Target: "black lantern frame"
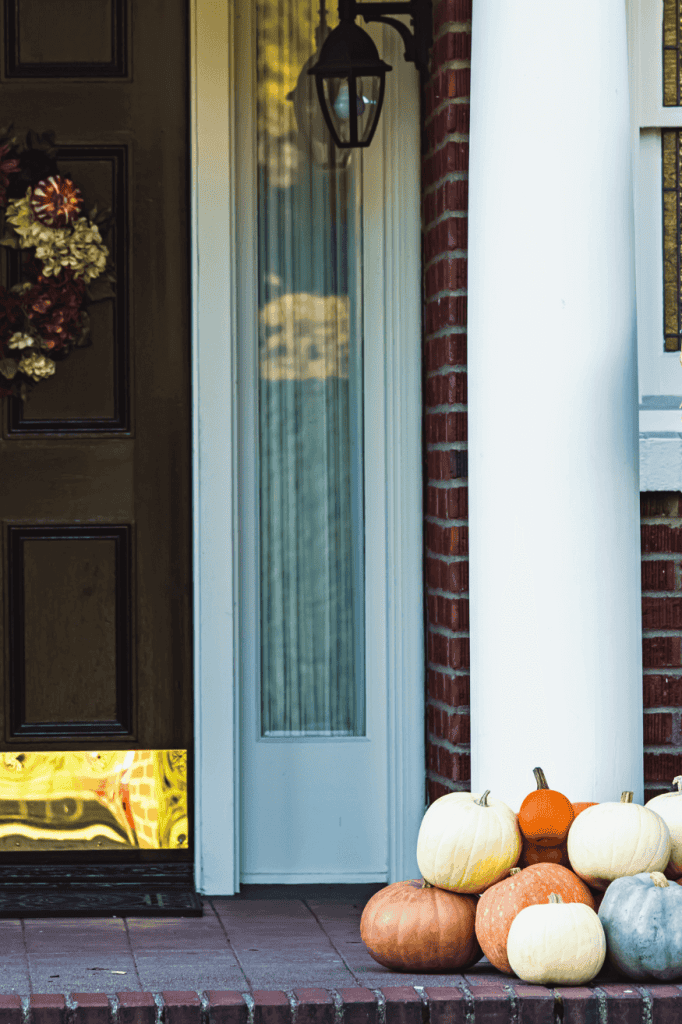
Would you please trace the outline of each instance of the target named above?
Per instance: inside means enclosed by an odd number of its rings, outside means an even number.
[[[391,66],[382,61],[374,42],[354,21],[358,14],[366,20],[388,24],[399,32],[405,44],[405,59],[414,63],[424,78],[427,74],[429,53],[432,43],[432,0],[388,0],[384,2],[360,2],[356,0],[339,0],[339,24],[329,35],[320,50],[318,60],[306,73],[315,76],[318,97],[324,119],[336,146],[340,149],[367,147],[371,142],[378,124],[385,91],[385,77]],[[391,15],[409,15],[412,25],[411,29]],[[347,121],[347,137],[342,138],[337,128],[342,120]],[[363,125],[361,118],[373,113],[372,120],[368,117]],[[339,100],[345,116],[339,116]],[[341,88],[346,92],[339,96]],[[371,94],[365,97],[365,90]]]

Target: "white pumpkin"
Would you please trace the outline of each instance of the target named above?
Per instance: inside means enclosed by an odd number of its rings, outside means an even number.
[[[522,981],[551,985],[582,985],[592,980],[602,968],[606,955],[606,941],[604,929],[598,916],[588,905],[580,903],[563,903],[559,895],[551,893],[548,903],[527,906],[519,912],[512,922],[507,939],[507,956],[512,970]]]
[[[567,851],[572,870],[591,887],[604,891],[615,878],[653,871],[663,871],[670,857],[671,839],[667,824],[656,811],[632,802],[632,792],[623,792],[620,802],[604,802],[584,809],[572,823],[567,837]]]
[[[433,885],[455,892],[475,894],[482,892],[505,876],[517,862],[521,853],[522,841],[515,814],[509,806],[499,799],[489,797],[489,790],[483,794],[464,792],[448,793],[434,801],[424,815],[419,831],[417,847],[417,862],[422,876]]]
[[[645,806],[660,815],[667,824],[671,838],[671,850],[670,859],[666,871],[666,875],[674,880],[682,877],[682,776],[678,776],[673,779],[673,785],[677,785],[677,789],[671,792],[658,795],[649,800]]]

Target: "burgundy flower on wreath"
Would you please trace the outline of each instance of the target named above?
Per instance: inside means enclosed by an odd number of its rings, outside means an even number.
[[[9,183],[9,175],[15,173],[19,170],[19,160],[16,158],[8,158],[8,155],[11,151],[11,146],[5,145],[0,146],[0,207],[6,206],[6,190]]]
[[[33,188],[30,203],[31,212],[36,219],[50,227],[63,227],[73,222],[80,211],[82,200],[81,194],[70,179],[57,176],[51,176],[40,182]]]
[[[29,318],[47,347],[58,351],[75,338],[80,332],[82,323],[81,310],[85,293],[85,283],[80,278],[74,278],[72,268],[64,268],[58,276],[47,278],[40,274],[35,284],[22,297],[24,307]]]

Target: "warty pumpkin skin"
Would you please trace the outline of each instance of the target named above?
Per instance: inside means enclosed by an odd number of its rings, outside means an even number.
[[[481,959],[482,953],[475,935],[474,925],[477,900],[475,896],[453,893],[431,886],[420,879],[397,882],[387,886],[372,896],[363,910],[360,927],[360,935],[370,955],[379,963],[393,970],[417,973],[435,971],[456,971],[470,967]]]
[[[578,903],[564,903],[557,894],[551,893],[548,902],[529,906],[520,911],[512,923],[508,935],[508,957],[514,972],[521,980],[531,983],[549,985],[582,985],[592,980],[602,968],[606,954],[606,941],[603,927],[597,914],[588,906]]]
[[[525,797],[518,812],[518,821],[520,830],[524,838],[540,846],[556,846],[565,840],[574,817],[574,813],[570,800],[563,794],[549,788],[542,769],[538,767],[533,770],[538,788]]]
[[[568,855],[572,868],[591,888],[605,890],[614,879],[647,871],[662,871],[668,863],[671,847],[670,833],[665,822],[655,811],[632,802],[632,792],[624,791],[619,802],[604,802],[584,810],[572,823],[568,836]]]
[[[644,805],[659,814],[668,826],[671,838],[671,851],[669,861],[664,873],[669,879],[676,880],[682,877],[682,776],[676,776],[672,783],[678,787],[673,792],[656,795]]]
[[[682,979],[682,890],[674,883],[670,883],[661,872],[645,872],[616,879],[608,886],[598,913],[606,934],[609,963],[632,980],[672,981]]]
[[[465,792],[449,793],[436,799],[428,808],[421,822],[417,845],[417,861],[421,875],[432,884],[453,892],[474,894],[482,892],[507,874],[510,868],[516,864],[521,852],[521,837],[514,812],[501,800],[490,797],[487,791],[483,794]]]
[[[510,927],[517,914],[525,907],[546,902],[552,892],[559,894],[566,903],[582,903],[594,910],[594,899],[587,886],[570,870],[560,865],[541,863],[522,869],[512,869],[509,876],[488,889],[479,897],[476,909],[475,933],[483,953],[496,968],[506,974],[511,974],[512,970],[507,954],[507,940]]]

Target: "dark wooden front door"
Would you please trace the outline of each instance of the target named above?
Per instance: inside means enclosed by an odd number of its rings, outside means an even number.
[[[0,703],[0,770],[28,764],[33,751],[185,750],[192,765],[191,437],[189,274],[188,4],[180,0],[5,0],[0,81],[0,124],[14,123],[16,133],[55,131],[60,173],[71,177],[90,205],[114,209],[114,225],[104,240],[112,252],[117,277],[115,298],[91,306],[92,345],[75,351],[25,401],[3,398],[0,450],[0,519],[2,527],[2,699]],[[169,837],[164,851],[147,851],[146,858],[192,860],[191,818]],[[84,856],[140,858],[139,852],[121,844],[70,845]],[[22,856],[61,857],[54,845],[41,854],[39,845],[7,846],[0,828],[0,861]],[[1,279],[7,286],[18,273],[15,253],[2,251]]]

